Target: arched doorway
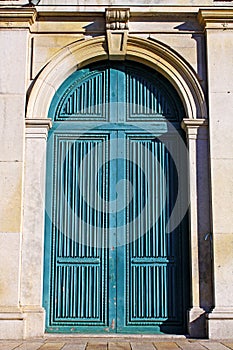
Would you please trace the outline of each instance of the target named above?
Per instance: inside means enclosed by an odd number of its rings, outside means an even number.
[[[53,99],[48,115],[54,122],[48,140],[46,202],[44,283],[44,306],[46,310],[46,331],[56,332],[184,333],[188,300],[188,228],[182,205],[187,199],[186,186],[179,183],[179,170],[181,161],[186,173],[186,159],[179,159],[183,145],[180,123],[184,116],[183,106],[175,89],[162,75],[139,64],[113,62],[91,66],[75,72],[60,86]],[[175,206],[181,222],[176,226],[172,213]]]

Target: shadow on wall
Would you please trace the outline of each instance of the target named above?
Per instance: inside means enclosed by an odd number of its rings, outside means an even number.
[[[189,19],[182,24],[175,27],[173,28],[179,30],[179,32],[183,32],[187,34],[190,33],[191,37],[196,41],[196,46],[197,58],[196,56],[197,64],[197,72],[199,81],[205,91],[207,87],[206,84],[207,73],[206,72],[206,59],[205,40],[205,36],[202,32],[202,29],[198,22]]]

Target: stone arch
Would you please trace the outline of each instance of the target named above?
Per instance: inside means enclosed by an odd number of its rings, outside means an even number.
[[[129,36],[127,43],[126,59],[142,63],[160,72],[173,84],[180,96],[186,112],[186,118],[192,119],[203,118],[207,118],[207,112],[204,94],[196,76],[194,71],[175,53],[171,49],[155,40],[145,39]],[[33,119],[45,119],[48,115],[48,110],[54,94],[65,79],[77,69],[85,66],[90,63],[108,59],[107,43],[105,36],[95,38],[86,40],[82,39],[62,49],[45,67],[41,72],[35,82],[29,95],[26,118]]]

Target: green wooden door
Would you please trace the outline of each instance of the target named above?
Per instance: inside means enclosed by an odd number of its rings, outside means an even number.
[[[73,73],[62,85],[55,95],[49,113],[54,122],[48,139],[46,200],[44,287],[44,306],[46,310],[46,332],[59,332],[181,333],[185,331],[185,315],[187,308],[188,283],[187,268],[187,224],[181,212],[179,225],[172,223],[172,212],[175,205],[179,208],[186,195],[186,187],[179,184],[179,156],[183,143],[179,126],[180,120],[183,116],[183,109],[176,91],[161,75],[138,65],[114,64],[87,68]]]

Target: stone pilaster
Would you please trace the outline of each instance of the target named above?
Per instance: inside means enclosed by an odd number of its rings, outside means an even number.
[[[210,153],[211,188],[212,206],[213,255],[214,269],[214,309],[208,316],[208,333],[210,338],[231,338],[233,326],[233,301],[232,296],[233,274],[232,262],[233,256],[233,222],[232,218],[233,206],[233,143],[231,142],[233,131],[232,115],[233,95],[233,66],[232,62],[233,42],[233,8],[226,8],[224,9],[202,9],[199,13],[199,21],[204,26],[206,39],[208,82]]]
[[[45,180],[47,133],[52,124],[50,119],[26,119],[25,161],[24,207],[23,230],[22,253],[21,295],[21,307],[26,317],[25,326],[25,337],[43,336],[44,330],[44,311],[42,307],[43,268],[44,242],[44,216],[45,208],[44,204],[45,196]]]
[[[0,137],[1,141],[0,164],[1,181],[0,186],[1,199],[0,204],[0,264],[1,268],[0,279],[0,339],[13,338],[22,338],[24,335],[25,316],[22,311],[20,299],[21,252],[22,243],[23,215],[23,204],[24,162],[24,138],[25,128],[24,124],[26,96],[26,87],[28,67],[28,52],[29,30],[31,25],[34,21],[36,13],[36,9],[22,8],[5,8],[0,8],[0,75],[1,79],[0,88],[0,109],[1,113],[0,124]]]
[[[192,307],[189,311],[188,316],[188,330],[191,337],[203,337],[206,335],[205,316],[205,310],[201,307],[200,292],[200,275],[198,237],[199,234],[198,229],[198,206],[197,195],[198,197],[197,188],[197,141],[200,131],[203,127],[206,128],[207,120],[203,119],[183,119],[182,124],[183,129],[186,131],[187,140],[189,156],[188,164],[189,166],[189,189],[190,209],[189,213],[190,231],[190,246],[191,268],[191,289]]]

